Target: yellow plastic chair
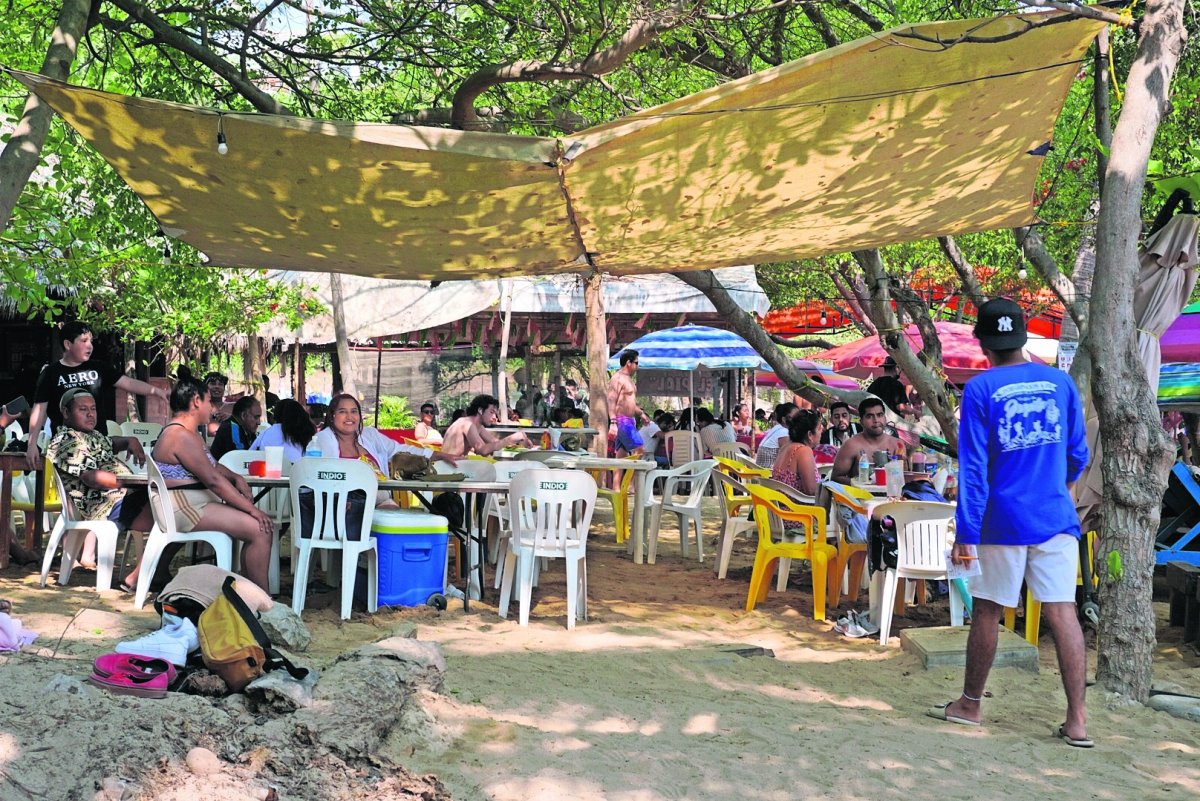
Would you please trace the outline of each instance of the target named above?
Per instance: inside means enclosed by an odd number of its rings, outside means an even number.
[[[722,472],[735,478],[744,483],[750,482],[771,477],[772,470],[755,466],[751,466],[742,461],[736,459],[719,456],[714,456]]]
[[[757,603],[766,600],[771,580],[780,558],[809,560],[812,566],[813,585],[814,619],[825,620],[826,595],[837,591],[836,575],[837,550],[826,543],[826,512],[819,507],[796,504],[778,491],[755,485],[746,485],[747,489],[754,501],[759,538],[746,608],[749,613]],[[773,542],[771,536],[771,514],[782,520],[803,522],[805,526],[805,542]],[[830,604],[837,600],[831,597]]]
[[[1025,639],[1035,647],[1038,643],[1040,630],[1041,602],[1031,598],[1026,590],[1025,595]],[[1015,631],[1016,607],[1006,607],[1004,613],[1004,625],[1011,631]],[[1091,531],[1087,532],[1088,539],[1088,557],[1094,565],[1094,549],[1097,532]],[[1081,568],[1077,572],[1077,586],[1081,586],[1083,582]],[[1098,577],[1093,576],[1093,585],[1098,587]]]
[[[622,470],[622,477],[617,489],[606,488],[601,480],[602,475],[616,470],[587,470],[597,484],[597,496],[607,500],[611,503],[613,510],[617,544],[627,542],[629,535],[629,490],[636,471],[632,470]],[[639,457],[632,456],[623,458],[628,461],[637,461]]]
[[[770,470],[756,469],[752,471],[736,461],[720,457],[714,457],[718,465],[718,471],[735,480],[738,486],[748,483],[760,478],[770,478]],[[738,491],[734,484],[722,482],[726,509],[726,518],[736,518],[742,506],[753,504],[751,497]]]
[[[51,462],[44,459],[45,469],[43,515],[42,528],[44,534],[48,534],[52,531],[51,514],[62,514],[62,505],[53,476],[53,468]],[[31,476],[27,479],[29,490],[29,500],[19,500],[14,497],[11,503],[11,511],[21,511],[26,531],[27,542],[30,529],[30,516],[36,510],[33,496],[35,489],[35,476]],[[34,543],[35,548],[40,547],[42,543]]]
[[[862,580],[862,574],[867,556],[867,545],[848,542],[843,526],[838,525],[838,556],[838,590],[833,605],[840,603],[841,578],[845,575],[848,566],[850,570],[847,596],[852,602],[857,602]],[[842,503],[855,512],[869,517],[868,508],[861,502],[872,499],[872,494],[865,490],[848,485],[829,483],[822,483],[822,488],[831,494],[834,502]]]

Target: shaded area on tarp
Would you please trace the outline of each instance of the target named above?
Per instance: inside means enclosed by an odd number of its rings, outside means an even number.
[[[635,274],[765,263],[1033,222],[1033,193],[1041,159],[1026,153],[1049,139],[1072,79],[1101,22],[1079,19],[1046,26],[1001,42],[944,47],[902,36],[907,30],[951,40],[972,28],[975,36],[1003,36],[1025,27],[1021,16],[903,26],[809,56],[560,140],[223,112],[76,88],[25,72],[7,71],[56,109],[114,167],[157,216],[165,232],[197,247],[221,267],[294,269],[397,278],[458,279],[578,272],[588,259],[606,273]],[[219,115],[230,150],[225,157],[215,151]]]

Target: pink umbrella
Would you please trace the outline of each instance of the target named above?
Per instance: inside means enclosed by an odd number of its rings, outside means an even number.
[[[850,390],[856,390],[860,388],[857,382],[851,379],[836,375],[830,368],[815,364],[807,360],[794,360],[793,364],[810,378],[818,382],[832,387]],[[777,388],[786,388],[784,384],[765,362],[760,367],[756,377],[757,386]]]
[[[1186,307],[1161,337],[1161,362],[1166,363],[1188,363],[1200,361],[1200,302]]]
[[[989,364],[973,335],[973,327],[969,325],[936,321],[935,326],[942,345],[942,367],[948,378],[955,384],[961,384],[988,368]],[[888,357],[876,337],[869,337],[810,356],[812,360],[830,361],[836,373],[861,378],[882,375],[882,363]],[[916,324],[907,326],[905,333],[914,351],[919,351],[924,346]],[[1043,360],[1032,354],[1028,354],[1030,361],[1045,364]]]

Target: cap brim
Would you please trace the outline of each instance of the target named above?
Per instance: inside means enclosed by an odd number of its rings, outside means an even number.
[[[1010,333],[994,335],[976,336],[981,345],[991,350],[1009,350],[1024,347],[1029,339],[1026,331],[1015,331]]]

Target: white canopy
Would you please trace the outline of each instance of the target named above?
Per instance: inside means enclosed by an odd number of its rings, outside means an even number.
[[[511,280],[514,314],[561,313],[584,313],[584,278],[571,273],[552,276],[472,281],[448,281],[432,289],[428,281],[375,279],[349,275],[341,276],[348,338],[357,341],[428,329],[498,308],[506,288]],[[603,286],[606,315],[659,313],[716,314],[716,310],[704,295],[671,275],[658,274],[639,276],[606,276]],[[770,309],[769,301],[757,282],[753,266],[740,266],[713,270],[740,308],[763,317]],[[305,344],[323,344],[335,341],[332,316],[329,312],[308,319],[297,333],[275,323],[260,329],[260,336]],[[282,282],[316,288],[314,293],[327,308],[332,306],[329,275],[306,272],[278,271],[271,276]]]

